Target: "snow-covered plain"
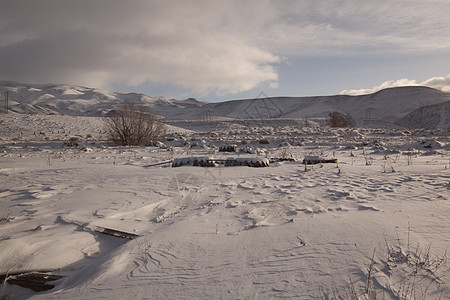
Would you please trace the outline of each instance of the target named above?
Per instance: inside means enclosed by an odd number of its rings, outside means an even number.
[[[379,299],[396,299],[403,293],[405,299],[449,299],[450,291],[449,267],[444,263],[450,240],[450,143],[448,130],[335,129],[294,125],[267,126],[251,122],[177,122],[160,147],[116,147],[105,141],[101,119],[93,117],[31,115],[10,113],[1,116],[0,133],[0,275],[32,271],[47,271],[65,277],[50,283],[56,286],[48,291],[37,292],[4,282],[0,291],[4,299],[263,299],[283,298],[304,299],[332,299],[365,292],[369,272],[372,292]],[[173,159],[206,155],[220,160],[229,157],[266,157],[272,160],[269,168],[236,167],[171,167],[169,163],[156,166],[152,164]],[[110,228],[138,235],[137,239],[129,240],[98,233],[97,228]],[[309,165],[301,164],[306,155],[338,159],[338,163]],[[217,152],[222,145],[236,145],[241,152]],[[78,137],[77,147],[66,143],[74,136]],[[276,161],[280,158],[293,158],[297,161]]]
[[[182,101],[131,93],[123,94],[70,85],[36,85],[0,82],[0,91],[10,94],[10,114],[0,114],[0,298],[5,299],[265,299],[282,298],[307,299],[367,299],[450,299],[450,278],[446,260],[450,237],[450,167],[449,94],[428,88],[408,87],[386,90],[370,95],[290,98],[284,97],[251,99],[218,103],[207,103],[192,99]],[[154,147],[117,147],[107,142],[102,118],[114,105],[129,99],[146,104],[169,121],[168,136]],[[324,126],[323,118],[332,109],[353,115],[362,129],[332,129]],[[47,284],[54,288],[38,292],[19,286],[21,274],[34,271],[54,276]],[[301,162],[306,158],[338,162],[306,165]],[[104,234],[117,230],[128,239]],[[191,166],[172,167],[172,160]],[[247,162],[264,167],[234,166]],[[216,167],[192,166],[197,161]],[[426,127],[435,129],[403,129],[399,126],[414,128]]]

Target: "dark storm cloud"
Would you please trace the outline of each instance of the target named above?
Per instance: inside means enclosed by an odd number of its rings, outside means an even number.
[[[215,19],[217,8],[203,1],[184,3],[153,1],[10,1],[7,6],[8,14],[3,13],[0,33],[3,37],[0,43],[1,77],[6,79],[39,82],[57,82],[61,81],[106,87],[115,82],[137,85],[147,81],[158,83],[169,83],[202,93],[211,92],[236,92],[251,88],[262,82],[270,81],[277,82],[278,76],[272,64],[279,61],[278,57],[251,44],[245,38],[220,29],[221,18]]]
[[[33,82],[62,82],[109,88],[115,84],[136,86],[146,83],[177,86],[199,94],[214,93],[235,93],[251,89],[263,83],[276,87],[283,62],[294,56],[358,56],[370,54],[417,53],[433,55],[450,49],[450,20],[447,16],[449,5],[447,0],[435,0],[429,3],[418,0],[342,1],[335,0],[317,1],[232,0],[228,1],[207,1],[203,0],[181,1],[128,1],[106,0],[87,1],[49,0],[32,1],[6,0],[0,11],[0,79]]]

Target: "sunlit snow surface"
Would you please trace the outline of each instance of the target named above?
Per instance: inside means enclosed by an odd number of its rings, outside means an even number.
[[[383,263],[389,245],[400,245],[405,249],[430,249],[432,258],[443,258],[450,241],[450,143],[448,130],[333,129],[295,126],[262,127],[222,122],[178,122],[167,139],[157,147],[117,147],[106,142],[99,118],[9,114],[2,116],[0,148],[0,274],[37,270],[51,270],[65,278],[55,282],[55,288],[45,292],[35,293],[15,285],[3,284],[1,293],[15,299],[90,299],[99,298],[122,299],[269,299],[277,298],[316,299],[337,291],[348,292],[350,279],[359,291],[364,291],[367,272],[374,249],[377,261],[372,272],[372,280],[377,297],[391,299],[406,284],[403,276],[415,270],[399,258],[386,269]],[[173,168],[169,164],[150,166],[174,158],[205,156],[223,159],[230,157],[254,157],[258,155],[269,159],[287,157],[298,161],[272,162],[268,168],[226,167],[203,168],[190,166]],[[448,266],[444,264],[435,270],[418,271],[423,281],[415,283],[417,293],[427,285],[426,299],[448,299],[449,288]],[[126,240],[97,233],[96,227],[106,227],[140,235],[136,240]],[[338,164],[302,165],[301,160],[308,155],[338,158]],[[235,145],[246,152],[218,153],[220,145]],[[80,146],[70,147],[64,143],[72,136],[79,136]],[[259,144],[262,138],[268,139],[270,144]]]

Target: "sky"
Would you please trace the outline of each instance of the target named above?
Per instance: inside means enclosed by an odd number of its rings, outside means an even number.
[[[450,92],[450,2],[446,0],[299,0],[295,1],[257,0],[193,0],[173,1],[131,0],[127,1],[111,0],[3,0],[0,12],[0,79],[28,83],[61,83],[100,88],[112,91],[145,93],[149,95],[180,99],[191,97],[211,102],[256,97],[262,93],[269,96],[314,96],[344,94],[352,95],[370,93],[384,88],[408,85],[423,85]]]

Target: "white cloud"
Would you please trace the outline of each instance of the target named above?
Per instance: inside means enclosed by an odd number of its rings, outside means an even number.
[[[371,88],[362,89],[350,90],[344,90],[340,92],[340,94],[345,95],[359,95],[375,93],[376,92],[383,89],[396,87],[405,86],[415,86],[420,85],[414,80],[405,79],[401,79],[399,80],[394,80],[386,81],[379,85]]]
[[[341,91],[340,94],[345,95],[358,95],[369,94],[374,93],[383,89],[396,87],[407,86],[425,86],[440,90],[446,92],[450,92],[450,73],[445,77],[433,77],[424,81],[419,83],[415,80],[404,79],[396,80],[392,80],[384,82],[378,86],[371,88],[366,89],[346,90]]]
[[[447,92],[450,92],[450,74],[449,74],[445,77],[434,77],[424,81],[421,85],[428,86],[437,89]]]

